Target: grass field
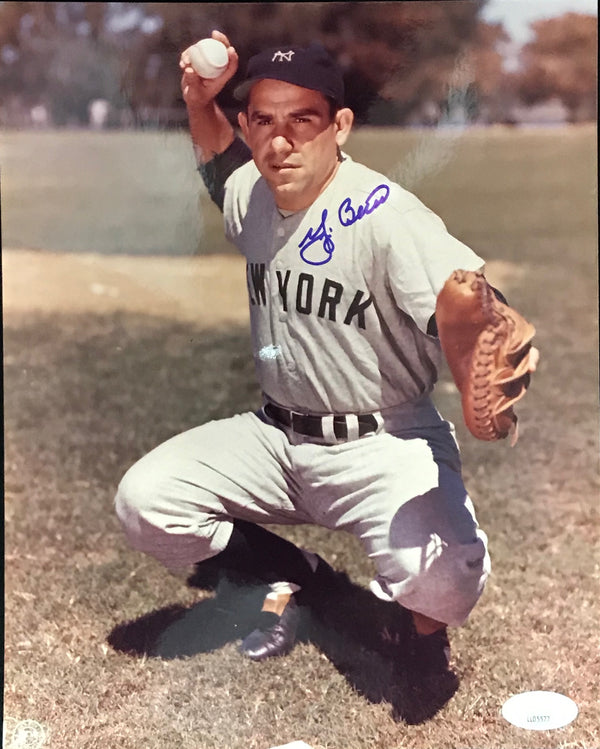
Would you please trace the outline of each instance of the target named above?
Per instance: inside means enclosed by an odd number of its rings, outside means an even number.
[[[243,262],[226,254],[219,216],[198,184],[184,133],[0,133],[3,240],[6,543],[5,722],[11,734],[20,721],[35,721],[46,733],[45,747],[67,749],[266,749],[300,738],[316,749],[592,749],[600,746],[598,596],[600,586],[598,398],[598,332],[595,128],[560,130],[480,130],[437,141],[432,134],[363,130],[355,134],[347,150],[376,169],[408,174],[418,195],[444,218],[450,230],[490,260],[490,272],[511,301],[536,325],[543,360],[519,412],[521,431],[518,446],[479,443],[464,432],[456,393],[444,372],[436,397],[440,409],[456,424],[462,447],[465,479],[490,540],[494,574],[468,625],[452,633],[453,663],[461,684],[449,702],[429,718],[427,698],[415,706],[401,684],[391,684],[388,653],[375,636],[393,612],[365,591],[372,570],[353,538],[311,527],[278,529],[289,538],[320,553],[353,581],[313,641],[300,644],[288,658],[256,665],[237,654],[237,630],[218,593],[165,572],[156,562],[128,549],[111,507],[116,486],[125,469],[157,443],[193,425],[258,405],[243,297]],[[507,697],[530,689],[565,693],[577,702],[580,714],[570,726],[553,732],[517,730],[499,714]],[[406,169],[418,148],[437,155],[427,175]],[[238,590],[239,611],[251,610],[257,592]]]

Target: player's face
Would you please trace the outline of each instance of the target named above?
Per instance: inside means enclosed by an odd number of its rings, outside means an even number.
[[[353,116],[350,109],[340,109],[332,121],[328,100],[318,92],[274,79],[265,79],[254,85],[251,91],[247,111],[239,114],[239,122],[258,169],[272,190],[277,206],[285,210],[302,210],[312,204],[333,178],[338,166],[338,149],[346,140],[352,126]]]

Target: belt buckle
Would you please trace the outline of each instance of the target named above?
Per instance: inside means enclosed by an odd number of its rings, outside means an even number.
[[[332,414],[330,428],[325,429],[324,422],[328,417],[318,417],[289,410],[289,426],[294,433],[310,436],[330,437],[335,443],[347,441],[350,435],[350,428],[346,414]],[[369,433],[378,431],[379,424],[377,418],[374,414],[364,414],[357,416],[356,437]],[[314,425],[320,433],[314,432],[310,423],[311,420],[318,421],[318,428],[316,422]]]

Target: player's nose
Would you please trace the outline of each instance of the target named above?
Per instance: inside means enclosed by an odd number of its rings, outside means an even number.
[[[274,153],[278,155],[290,153],[293,149],[293,143],[288,135],[282,133],[274,134],[271,140],[271,146]]]

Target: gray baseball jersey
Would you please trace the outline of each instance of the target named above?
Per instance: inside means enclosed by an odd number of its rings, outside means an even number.
[[[412,194],[383,176],[345,155],[332,182],[308,209],[285,216],[278,210],[269,187],[251,160],[234,171],[225,182],[224,209],[226,235],[246,257],[253,348],[259,382],[267,398],[288,408],[312,413],[357,413],[384,410],[429,394],[437,378],[440,350],[438,339],[427,334],[427,325],[435,310],[436,298],[448,276],[457,268],[472,270],[481,268],[484,261],[447,231],[443,221]]]
[[[322,440],[274,422],[262,411],[212,421],[167,440],[131,467],[120,484],[115,506],[132,545],[171,567],[185,566],[218,554],[229,544],[234,518],[265,524],[311,523],[356,535],[378,572],[370,587],[376,595],[453,626],[463,623],[483,590],[490,568],[486,534],[477,525],[474,508],[462,482],[458,449],[451,430],[427,396],[435,384],[440,354],[438,340],[427,333],[438,293],[453,269],[480,269],[483,260],[447,232],[443,222],[410,193],[345,155],[332,182],[309,209],[284,216],[277,208],[271,192],[241,141],[236,140],[229,150],[201,169],[212,196],[224,212],[226,233],[245,255],[254,353],[259,381],[267,399],[294,411],[322,414]],[[332,413],[354,414],[380,411],[377,431],[360,436],[355,417],[346,419],[348,440],[336,438]]]

